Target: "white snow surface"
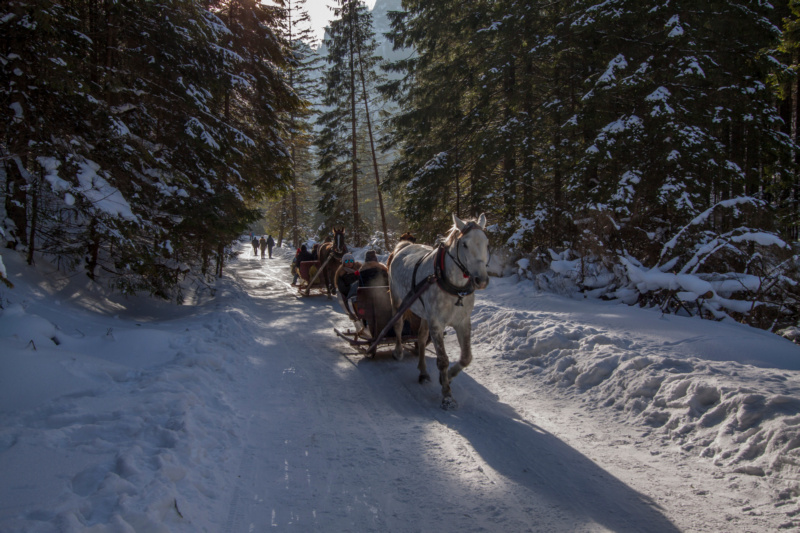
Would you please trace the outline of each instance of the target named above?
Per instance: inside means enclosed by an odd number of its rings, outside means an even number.
[[[199,293],[182,307],[142,297],[125,298],[113,295],[83,277],[31,269],[13,253],[2,256],[15,289],[2,289],[0,328],[0,532],[231,532],[270,531],[479,532],[772,531],[799,527],[800,347],[778,336],[737,324],[674,316],[617,303],[567,298],[537,291],[530,279],[493,278],[487,290],[479,292],[473,316],[473,363],[452,382],[459,409],[443,411],[438,383],[417,384],[416,359],[393,360],[388,351],[368,360],[334,335],[333,328],[350,325],[334,301],[321,296],[300,298],[289,282],[290,249],[276,248],[274,260],[252,256],[246,243],[213,292]],[[458,355],[457,341],[451,331],[445,338],[452,362]],[[426,363],[435,376],[435,361],[429,352]]]

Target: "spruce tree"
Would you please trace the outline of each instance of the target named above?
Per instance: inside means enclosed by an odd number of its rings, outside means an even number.
[[[325,217],[325,224],[328,228],[339,225],[351,228],[354,243],[360,244],[367,228],[359,212],[359,192],[360,160],[358,145],[358,131],[367,110],[360,115],[360,107],[368,102],[375,82],[372,73],[378,60],[374,53],[377,46],[372,28],[372,17],[363,2],[352,0],[341,0],[337,14],[340,18],[333,21],[329,29],[330,37],[325,43],[328,52],[324,83],[323,109],[317,122],[321,129],[317,142],[321,175],[315,183],[322,193],[318,209]]]
[[[290,169],[291,186],[281,203],[281,237],[287,221],[293,245],[299,246],[303,228],[308,226],[308,214],[303,203],[310,187],[309,174],[313,166],[311,149],[314,111],[313,102],[319,99],[319,87],[318,80],[321,67],[321,59],[313,49],[316,45],[310,25],[310,18],[305,6],[307,0],[288,0],[285,5],[285,13],[282,31],[291,48],[291,58],[288,68],[288,82],[293,91],[302,101],[302,105],[292,112],[289,118],[289,142],[292,164]]]
[[[13,2],[14,15],[2,17],[5,84],[0,95],[14,113],[4,114],[2,145],[5,169],[13,162],[12,174],[5,173],[4,187],[20,197],[17,228],[5,232],[11,242],[25,242],[32,258],[34,246],[67,268],[81,264],[93,280],[102,272],[124,291],[146,290],[164,296],[177,296],[176,283],[196,269],[206,271],[215,258],[219,274],[228,245],[258,214],[246,201],[262,197],[283,185],[289,161],[283,117],[298,104],[284,80],[285,46],[274,30],[279,13],[255,1],[212,4],[188,0],[173,2]],[[15,75],[26,78],[24,85],[13,79]]]

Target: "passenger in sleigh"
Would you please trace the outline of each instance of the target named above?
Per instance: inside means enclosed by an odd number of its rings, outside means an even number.
[[[370,250],[366,254],[364,263],[359,270],[360,286],[365,287],[389,286],[388,268],[378,261],[376,251]]]
[[[295,257],[292,262],[291,271],[294,277],[293,278],[292,285],[296,285],[300,274],[300,266],[302,262],[307,261],[311,261],[316,259],[312,255],[307,249],[306,244],[303,244],[297,251]],[[303,280],[308,282],[311,278],[308,280]],[[313,273],[310,275],[313,276]]]
[[[359,287],[365,287],[388,286],[388,268],[378,261],[376,253],[371,250],[366,253],[364,264],[356,262],[353,255],[349,253],[345,254],[342,259],[342,264],[337,271],[335,278],[340,304],[352,320],[360,320],[357,313],[356,304],[357,291]]]

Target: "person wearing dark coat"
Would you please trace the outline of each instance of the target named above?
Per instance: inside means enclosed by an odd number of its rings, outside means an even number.
[[[306,244],[302,245],[300,249],[298,265],[302,262],[305,261],[311,261],[316,260],[308,250]]]
[[[360,286],[365,287],[388,286],[388,268],[378,261],[376,252],[370,249],[366,254],[364,263],[359,270],[359,278]]]
[[[359,270],[361,266],[354,258],[353,254],[349,253],[345,253],[342,257],[342,263],[335,275],[335,282],[342,307],[350,317],[356,319],[357,315],[351,301],[355,298],[359,284]]]
[[[256,256],[258,255],[259,241],[257,237],[254,237],[251,242],[253,249],[255,257]]]
[[[272,251],[275,244],[275,242],[271,235],[268,235],[268,237],[266,241],[266,245],[268,250],[268,254],[269,258],[272,258]]]
[[[296,285],[299,276],[300,266],[303,261],[311,261],[315,260],[312,255],[308,250],[306,245],[304,243],[296,253],[295,257],[292,264],[294,276],[293,280],[292,285]]]
[[[267,246],[267,242],[262,235],[259,241],[261,255],[262,260],[265,256],[265,251]]]

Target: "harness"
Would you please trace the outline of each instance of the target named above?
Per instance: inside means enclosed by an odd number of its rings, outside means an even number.
[[[342,234],[336,234],[334,240],[331,244],[331,250],[330,255],[336,260],[340,262],[344,254],[348,252],[348,248],[344,242],[341,243],[342,248],[340,249],[338,248],[339,244],[339,236]],[[342,237],[341,241],[344,241],[343,235]]]
[[[475,292],[475,285],[474,281],[466,268],[460,260],[458,249],[458,238],[456,241],[456,256],[454,257],[443,243],[439,242],[435,248],[420,258],[415,265],[412,275],[412,285],[411,294],[416,293],[421,286],[426,283],[430,284],[435,280],[440,289],[458,298],[454,306],[463,306],[462,298]],[[446,278],[445,271],[445,255],[449,256],[461,271],[463,275],[468,281],[467,285],[460,287],[453,284]],[[434,253],[436,254],[434,260],[434,273],[423,282],[419,284],[416,283],[416,277],[418,269],[424,260]],[[480,228],[475,222],[469,222],[461,232],[459,239],[472,229]],[[424,308],[424,300],[421,302]],[[433,276],[433,280],[429,279]]]

